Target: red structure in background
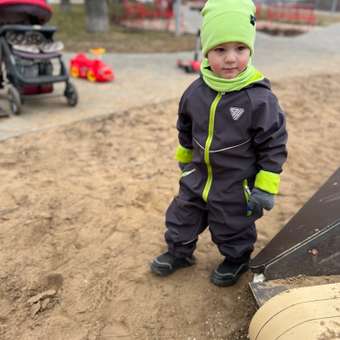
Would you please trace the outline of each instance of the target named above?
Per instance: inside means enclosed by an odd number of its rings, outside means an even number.
[[[312,25],[316,24],[315,8],[313,4],[309,4],[293,3],[285,4],[282,3],[278,4],[273,4],[266,6],[261,6],[261,4],[256,4],[257,12],[257,16],[264,20],[273,21],[292,23]]]
[[[173,17],[173,0],[155,0],[151,3],[147,3],[147,4],[135,1],[127,0],[123,0],[123,8],[122,19],[125,20],[138,19],[136,20],[151,19],[169,19]]]

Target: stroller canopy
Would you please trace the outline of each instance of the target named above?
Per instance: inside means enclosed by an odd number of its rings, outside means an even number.
[[[9,24],[21,24],[42,25],[48,22],[52,15],[52,11],[51,7],[47,4],[46,0],[0,0],[0,25]]]

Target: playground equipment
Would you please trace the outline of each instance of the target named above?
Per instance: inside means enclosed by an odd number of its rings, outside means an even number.
[[[311,25],[315,25],[317,21],[315,12],[315,8],[313,4],[293,3],[282,3],[273,3],[263,7],[259,2],[256,6],[256,11],[257,17],[267,21],[276,22],[282,22],[296,24]]]
[[[249,336],[250,340],[270,340],[274,339],[287,340],[306,339],[310,340],[331,339],[340,339],[340,312],[339,308],[340,304],[340,283],[334,283],[332,284],[320,285],[290,289],[281,294],[277,295],[272,298],[260,308],[253,318],[249,328]]]
[[[95,59],[89,59],[84,53],[80,53],[70,60],[70,73],[72,77],[79,78],[87,79],[91,82],[109,82],[114,80],[114,74],[111,68],[106,65],[101,59],[102,55],[106,52],[104,48],[94,48],[89,51],[95,56]]]
[[[199,73],[200,71],[200,65],[201,63],[199,59],[201,45],[200,44],[200,31],[198,31],[196,35],[196,41],[194,54],[194,58],[190,60],[180,60],[182,59],[177,60],[177,66],[181,69],[182,69],[187,73]]]
[[[133,27],[139,29],[144,29],[147,27],[152,27],[155,29],[170,30],[172,20],[174,15],[173,6],[173,0],[158,0],[148,1],[122,0],[121,5],[120,11],[115,15],[113,19],[119,22],[123,25],[127,27]]]
[[[329,337],[322,337],[330,332],[336,336],[328,339],[340,339],[340,308],[340,198],[340,167],[287,224],[251,262],[250,267],[255,274],[254,279],[250,284],[250,288],[260,309],[255,315],[250,325],[249,334],[251,340],[262,340],[279,339],[285,340],[306,339],[310,340],[327,339]],[[324,285],[298,288],[291,290],[294,286],[295,278],[301,276],[308,278],[309,286],[315,282],[320,282],[320,277],[325,277],[323,284],[335,280],[334,285]]]
[[[173,0],[155,0],[151,3],[145,3],[128,0],[122,0],[123,9],[122,16],[122,20],[139,19],[139,20],[148,19],[169,19],[173,17]]]

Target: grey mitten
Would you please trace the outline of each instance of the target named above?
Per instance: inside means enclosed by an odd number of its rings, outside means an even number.
[[[260,214],[262,213],[262,209],[269,210],[273,209],[274,203],[274,195],[256,188],[254,188],[251,193],[248,203],[248,212],[250,212],[253,214]]]

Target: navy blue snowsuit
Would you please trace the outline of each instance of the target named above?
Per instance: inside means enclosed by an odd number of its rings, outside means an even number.
[[[187,162],[181,177],[179,193],[173,200],[166,213],[166,226],[165,239],[168,245],[169,252],[178,257],[190,256],[194,252],[199,234],[209,226],[213,242],[218,246],[219,252],[231,261],[239,261],[249,258],[256,240],[255,220],[263,215],[247,215],[247,201],[256,180],[256,175],[260,172],[280,174],[287,155],[286,147],[287,137],[284,114],[271,90],[269,81],[265,79],[239,91],[224,93],[219,93],[209,88],[200,77],[191,84],[182,96],[179,106],[177,126],[180,148],[192,155],[189,162],[177,157],[180,162]]]

